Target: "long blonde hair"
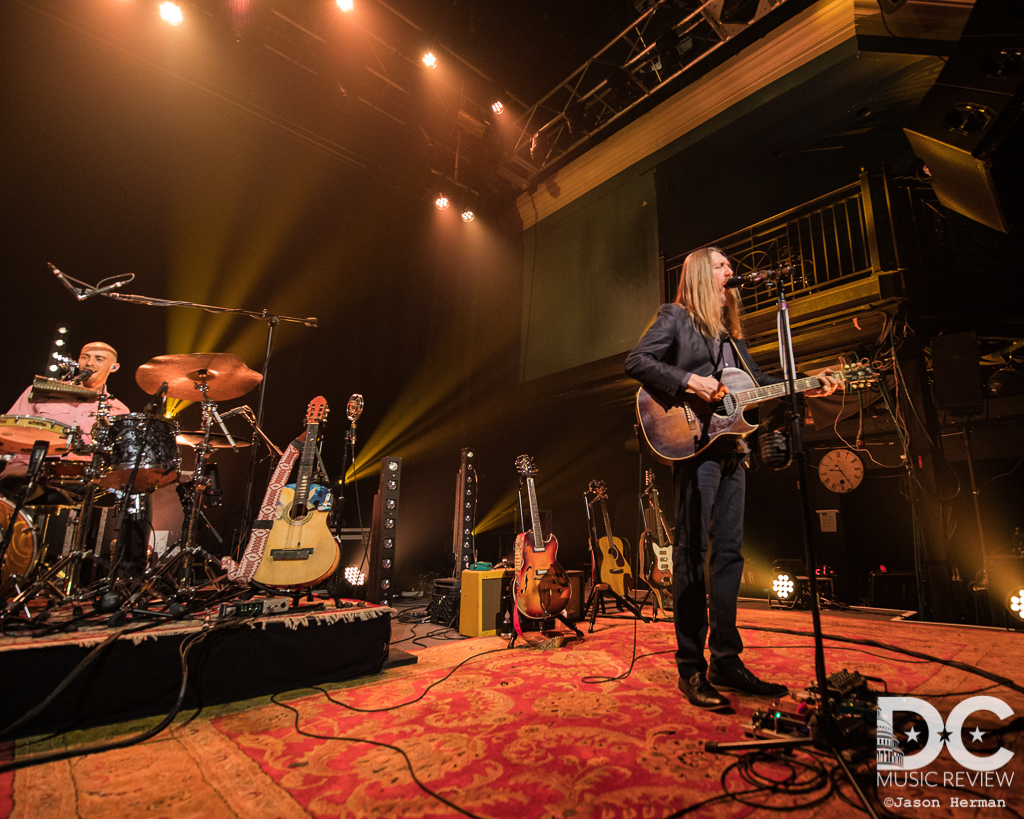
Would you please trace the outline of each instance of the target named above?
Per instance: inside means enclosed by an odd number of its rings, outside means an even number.
[[[716,247],[709,246],[691,252],[684,260],[675,302],[681,305],[689,314],[700,331],[706,338],[714,339],[725,333],[736,339],[743,338],[739,313],[739,301],[735,289],[727,290],[725,304],[721,300],[719,287],[715,284],[712,254],[723,252]]]

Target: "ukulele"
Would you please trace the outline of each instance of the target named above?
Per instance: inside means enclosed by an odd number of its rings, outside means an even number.
[[[315,585],[335,572],[340,560],[340,549],[328,526],[329,511],[309,506],[311,478],[316,462],[317,443],[320,424],[326,420],[328,408],[324,397],[316,397],[308,406],[303,448],[296,477],[294,490],[287,487],[282,489],[274,521],[268,536],[262,559],[253,577],[254,581],[263,585],[289,588]]]
[[[556,561],[557,541],[553,534],[544,537],[541,528],[534,482],[537,471],[532,458],[526,454],[516,458],[516,467],[526,484],[530,509],[532,529],[518,535],[515,543],[516,571],[514,582],[515,604],[520,614],[531,619],[543,619],[562,612],[567,606],[571,597],[571,589],[567,575]]]
[[[606,485],[603,481],[592,480],[589,485],[589,490],[600,504],[604,528],[605,536],[598,538],[597,543],[600,566],[599,571],[600,582],[605,584],[618,596],[625,597],[634,591],[634,580],[624,553],[625,542],[612,534],[607,504],[608,493]]]
[[[649,523],[644,535],[643,564],[645,568],[641,575],[643,580],[651,589],[656,601],[656,607],[669,612],[673,611],[672,547],[668,529],[661,512],[658,491],[655,484],[653,470],[646,470],[646,493],[648,500],[647,516]]]

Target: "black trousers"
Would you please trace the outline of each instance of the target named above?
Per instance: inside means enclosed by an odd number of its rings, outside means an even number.
[[[741,664],[742,640],[736,625],[737,601],[743,568],[742,546],[745,497],[745,471],[742,465],[745,455],[731,446],[725,451],[714,444],[695,458],[675,463],[673,476],[678,505],[675,538],[673,547],[674,619],[677,642],[676,661],[680,675],[685,677],[708,670],[709,664],[704,655],[704,645],[708,644],[711,666],[721,671],[734,669]]]

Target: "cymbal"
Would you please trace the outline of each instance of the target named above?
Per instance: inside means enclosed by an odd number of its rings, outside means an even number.
[[[202,430],[191,432],[181,432],[176,435],[176,442],[180,445],[193,447],[197,447],[202,444],[204,438],[204,434]],[[216,449],[225,448],[232,447],[223,433],[210,433],[209,447]],[[243,439],[234,436],[235,447],[249,447],[252,441]]]
[[[197,353],[193,354],[170,354],[154,357],[136,371],[136,382],[146,393],[155,394],[164,382],[168,383],[167,397],[182,400],[202,400],[202,393],[195,385],[205,383],[208,387],[209,400],[217,401],[233,399],[246,394],[262,381],[262,374],[251,370],[239,356],[227,353]]]

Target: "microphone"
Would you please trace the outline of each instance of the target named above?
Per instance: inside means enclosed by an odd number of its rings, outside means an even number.
[[[80,384],[85,381],[93,375],[95,371],[88,368],[82,368],[77,375],[72,378],[70,383],[75,384]]]
[[[166,398],[169,385],[167,381],[163,382],[151,401],[144,407],[143,414],[151,416],[155,414],[163,415],[166,411]],[[160,408],[158,413],[158,407]]]
[[[754,271],[745,274],[732,276],[727,279],[723,285],[727,288],[736,288],[746,286],[754,286],[766,282],[773,282],[784,278],[788,278],[792,271],[792,267],[788,264],[776,269],[772,268]]]
[[[81,290],[72,283],[67,276],[54,265],[51,263],[47,263],[53,273],[61,282],[74,296],[79,302],[84,298],[83,294],[85,291]]]

